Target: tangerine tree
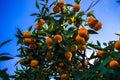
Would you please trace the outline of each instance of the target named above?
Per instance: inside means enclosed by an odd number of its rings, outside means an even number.
[[[39,11],[40,12],[31,14],[32,16],[36,16],[35,25],[30,27],[29,27],[28,31],[23,32],[19,29],[17,29],[17,33],[16,36],[18,39],[17,44],[21,45],[20,46],[18,50],[20,51],[20,55],[18,55],[21,59],[21,60],[17,62],[20,63],[22,69],[16,68],[15,74],[16,75],[10,76],[16,80],[48,80],[53,77],[56,80],[120,80],[119,74],[120,74],[119,68],[120,69],[119,63],[120,59],[120,41],[111,41],[108,43],[101,43],[97,40],[95,44],[89,41],[90,37],[90,35],[94,34],[98,34],[97,31],[99,31],[102,27],[102,23],[95,17],[94,13],[90,9],[100,0],[98,0],[94,2],[89,6],[87,10],[83,11],[81,9],[81,0],[74,0],[75,4],[67,4],[69,3],[62,1],[64,0],[57,0],[53,1],[50,5],[49,0],[37,0],[36,3],[36,7]],[[93,59],[93,63],[89,62]],[[89,54],[92,56],[87,56]],[[119,34],[116,35],[120,36]]]

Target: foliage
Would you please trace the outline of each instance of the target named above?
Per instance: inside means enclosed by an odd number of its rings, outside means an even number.
[[[0,61],[4,61],[9,60],[14,58],[12,57],[11,57],[9,53],[0,53]],[[2,69],[4,70],[0,70],[0,78],[4,80],[9,80],[9,75],[6,73],[7,69]],[[12,40],[10,39],[8,40],[7,40],[3,42],[0,44],[0,48]]]
[[[95,17],[93,9],[91,12],[90,10],[99,0],[95,2],[91,3],[90,8],[89,6],[87,10],[83,11],[79,8],[81,8],[80,4],[81,0],[74,0],[76,4],[68,4],[63,1],[59,1],[57,0],[50,4],[48,0],[39,0],[41,1],[36,0],[36,7],[39,11],[40,12],[31,14],[31,16],[35,16],[37,17],[35,21],[36,25],[34,26],[30,26],[30,28],[25,32],[21,32],[21,30],[17,28],[17,34],[15,35],[18,39],[17,44],[21,45],[20,46],[19,51],[20,51],[20,55],[16,55],[21,58],[21,60],[17,62],[21,64],[21,69],[17,68],[16,69],[15,74],[16,75],[10,76],[16,80],[47,80],[51,77],[54,77],[54,79],[59,80],[112,80],[120,80],[120,77],[118,76],[120,73],[119,69],[120,69],[119,63],[120,59],[120,51],[115,49],[117,48],[114,45],[116,41],[110,41],[109,43],[105,43],[101,44],[98,40],[95,44],[89,41],[90,35],[97,34],[98,34],[98,29],[99,31],[102,27],[102,23]],[[111,63],[112,59],[116,61],[116,63]],[[91,54],[90,58],[86,55]],[[93,59],[93,63],[89,62]],[[102,54],[97,52],[102,51]],[[117,49],[120,49],[118,46]],[[32,28],[35,27],[34,29]],[[88,53],[91,52],[93,53]]]

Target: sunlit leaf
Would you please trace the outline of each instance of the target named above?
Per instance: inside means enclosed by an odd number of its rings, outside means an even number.
[[[87,17],[88,15],[88,17],[93,15],[94,11],[93,9],[92,11],[88,12]]]

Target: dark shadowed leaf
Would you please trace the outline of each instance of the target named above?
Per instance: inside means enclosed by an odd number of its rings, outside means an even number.
[[[57,2],[55,1],[52,3],[51,3],[49,7],[51,7]]]
[[[19,28],[17,28],[17,33],[21,36],[23,36],[23,34]]]
[[[29,16],[39,16],[41,14],[37,13],[33,13]]]
[[[8,53],[0,53],[0,56],[9,55],[11,54]]]
[[[101,46],[100,42],[97,40],[97,45],[100,46]]]
[[[88,33],[91,34],[98,34],[96,31],[92,30],[88,30]]]
[[[66,4],[66,6],[74,6],[71,4]]]
[[[79,4],[81,0],[74,0],[75,2],[75,3]]]
[[[28,30],[29,31],[31,31],[32,30],[32,26],[30,26]]]
[[[90,60],[94,58],[95,58],[95,53],[94,50],[89,59]]]
[[[0,61],[3,61],[13,59],[12,57],[6,56],[1,56],[0,59]]]
[[[104,46],[107,46],[107,43],[103,43]]]
[[[38,0],[36,0],[36,6],[39,10],[39,5]]]
[[[11,41],[12,41],[12,39],[8,39],[10,40],[7,40],[1,43],[0,46],[1,47],[7,43]]]
[[[113,58],[109,56],[110,57],[108,57],[101,63],[99,68],[101,68],[105,66],[105,65],[109,63],[109,61]]]
[[[3,80],[9,80],[9,75],[6,73],[7,69],[6,68],[2,70],[0,70],[0,80],[2,79]]]

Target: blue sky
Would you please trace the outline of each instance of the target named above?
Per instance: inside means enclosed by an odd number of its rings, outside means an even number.
[[[4,46],[0,49],[0,52],[6,52],[11,53],[14,57],[16,54],[20,54],[17,51],[16,43],[17,39],[14,35],[16,32],[16,28],[19,27],[22,31],[26,31],[28,28],[30,26],[34,24],[35,17],[31,17],[30,14],[38,11],[37,10],[35,7],[35,0],[1,0],[0,3],[0,29],[1,27],[0,36],[0,43],[8,39],[13,39],[12,42],[11,42]],[[116,40],[119,38],[113,33],[118,33],[116,32],[120,31],[120,4],[117,3],[116,0],[102,0],[91,10],[95,10],[94,13],[98,20],[102,22],[103,24],[103,28],[99,31],[97,32],[100,34],[96,35],[92,35],[91,37],[91,41],[100,40],[102,42],[108,42],[110,40]],[[4,67],[8,68],[8,71],[10,74],[13,73],[14,67],[15,62],[19,59],[16,58],[14,59],[6,62],[0,62],[0,63],[2,66],[0,69],[3,69]],[[81,6],[82,10],[88,9],[87,8],[92,1],[95,1],[93,0],[82,0]],[[64,0],[64,1],[69,3],[73,3],[73,0]],[[9,63],[11,64],[8,64]]]

